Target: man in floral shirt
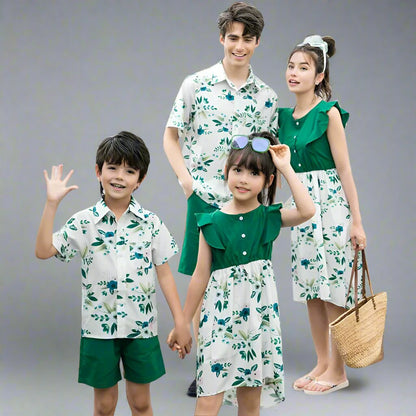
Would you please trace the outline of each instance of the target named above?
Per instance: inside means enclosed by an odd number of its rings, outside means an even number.
[[[36,244],[36,256],[43,259],[55,256],[67,262],[79,254],[81,258],[82,306],[82,322],[79,376],[78,381],[94,387],[94,414],[114,414],[118,396],[117,383],[121,379],[120,364],[122,359],[126,380],[127,398],[134,415],[139,407],[146,414],[150,414],[151,406],[149,384],[165,373],[157,332],[157,312],[155,287],[157,279],[169,306],[175,323],[178,347],[183,359],[184,351],[188,352],[191,339],[189,330],[185,323],[174,279],[167,262],[169,258],[177,252],[177,245],[166,227],[156,214],[142,208],[132,195],[140,185],[146,175],[150,158],[148,149],[140,138],[128,132],[122,132],[106,139],[98,147],[96,159],[96,174],[100,184],[102,199],[93,206],[74,214],[58,232],[52,233],[55,214],[61,200],[78,186],[66,186],[72,172],[62,179],[63,165],[53,166],[50,177],[44,172],[47,188],[47,199],[39,228]]]
[[[198,250],[199,234],[194,213],[199,212],[209,212],[218,208],[232,197],[223,176],[224,164],[229,151],[233,135],[249,133],[266,130],[277,136],[277,94],[254,74],[250,65],[251,58],[259,43],[264,23],[262,14],[255,7],[237,1],[219,16],[218,25],[220,32],[220,42],[224,48],[224,58],[213,66],[189,76],[184,80],[175,100],[164,134],[164,148],[168,159],[187,198],[187,213],[185,234],[179,267],[179,271],[192,276],[196,263]],[[194,319],[194,334],[196,339],[199,323],[199,310]],[[195,396],[194,382],[188,391],[189,395]],[[184,144],[181,150],[180,140]]]

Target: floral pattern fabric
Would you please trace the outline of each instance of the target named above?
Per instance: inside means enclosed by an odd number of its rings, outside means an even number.
[[[350,279],[354,257],[354,252],[350,239],[351,213],[336,169],[330,169],[305,173],[297,173],[298,177],[308,190],[315,204],[316,212],[313,218],[297,227],[292,227],[291,238],[292,272],[293,282],[293,296],[295,301],[305,301],[318,298],[342,307],[350,308],[354,304],[353,292],[348,293]],[[289,204],[295,206],[294,201],[291,197]],[[358,265],[361,269],[361,260]]]
[[[58,251],[57,258],[68,263],[76,255],[81,255],[82,311],[82,336],[102,339],[117,338],[149,338],[157,335],[157,311],[155,286],[157,277],[155,266],[163,264],[178,251],[176,243],[166,227],[156,214],[142,208],[133,197],[128,208],[118,221],[102,199],[94,206],[73,215],[62,228],[53,235],[53,243]]]
[[[261,221],[263,210],[256,210],[251,213],[226,218],[230,226],[225,227],[224,219],[227,215],[218,211],[211,216],[215,226],[215,217],[222,216],[222,222],[217,222],[214,235],[213,230],[204,230],[205,226],[209,226],[206,221],[201,221],[203,232],[208,244],[212,247],[213,265],[224,263],[223,258],[218,262],[216,256],[224,256],[230,259],[242,256],[256,257],[255,249],[260,258],[243,264],[235,264],[212,271],[202,305],[198,338],[197,363],[196,375],[198,396],[208,396],[224,392],[224,404],[237,405],[236,392],[237,387],[262,387],[261,400],[261,407],[272,407],[284,399],[284,378],[281,335],[277,288],[270,258],[272,245],[280,230],[280,210],[271,214],[267,210],[265,215],[273,218],[275,230],[273,234],[259,232],[259,228],[265,228],[265,223]],[[249,253],[241,250],[247,247],[252,247],[253,252]],[[240,228],[236,227],[232,228],[232,224],[239,224]],[[220,248],[224,241],[224,251]],[[199,214],[206,217],[212,214]],[[265,210],[271,207],[261,207]],[[262,258],[263,253],[269,253]]]
[[[353,300],[348,290],[354,255],[350,238],[350,229],[352,221],[351,211],[335,166],[328,140],[327,131],[329,121],[328,112],[333,107],[339,111],[344,129],[350,115],[335,101],[327,102],[322,100],[302,118],[293,119],[293,109],[283,107],[279,111],[279,140],[291,148],[291,165],[313,199],[316,210],[314,217],[301,225],[292,228],[291,241],[293,292],[294,300],[303,302],[318,298],[342,307],[351,307]],[[294,207],[293,197],[287,203]],[[363,266],[359,257],[358,268]]]
[[[166,126],[178,128],[179,137],[183,142],[182,152],[186,166],[193,179],[193,187],[196,194],[203,200],[211,205],[218,207],[230,199],[231,195],[224,180],[223,171],[226,158],[230,149],[232,134],[248,134],[259,131],[266,130],[276,135],[278,123],[277,95],[273,90],[252,73],[251,69],[246,83],[238,88],[228,80],[221,62],[213,66],[190,76],[185,79],[177,95]]]

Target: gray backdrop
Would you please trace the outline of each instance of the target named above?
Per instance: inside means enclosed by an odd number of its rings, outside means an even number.
[[[184,226],[185,200],[162,150],[162,133],[174,99],[183,77],[218,61],[223,55],[216,25],[217,15],[232,2],[225,1],[58,0],[54,1],[0,0],[1,107],[1,182],[2,207],[1,226],[1,324],[0,415],[91,415],[93,390],[76,383],[80,329],[80,292],[79,259],[66,266],[56,260],[40,261],[34,257],[34,243],[45,195],[42,170],[60,162],[76,171],[72,181],[81,187],[67,196],[59,210],[56,228],[73,213],[96,202],[100,194],[94,172],[95,150],[100,140],[121,130],[130,130],[144,138],[151,152],[151,170],[136,196],[145,207],[158,213],[181,245]],[[334,96],[351,115],[346,134],[369,245],[367,253],[375,291],[388,290],[389,299],[384,361],[366,369],[348,371],[352,388],[323,398],[313,398],[291,390],[291,382],[313,366],[313,353],[305,307],[292,301],[289,258],[289,231],[284,229],[275,246],[273,260],[278,279],[287,381],[287,400],[276,409],[261,411],[265,416],[282,412],[286,415],[311,414],[409,414],[412,397],[415,340],[414,195],[415,34],[416,8],[414,0],[260,0],[253,2],[265,15],[266,27],[252,63],[257,74],[278,92],[281,106],[292,106],[295,98],[287,92],[284,77],[286,59],[293,46],[310,33],[330,34],[336,39],[337,53],[331,60],[331,74]],[[195,401],[183,395],[194,369],[193,354],[181,363],[164,345],[167,375],[153,384],[152,393],[155,415],[191,414]],[[172,325],[163,297],[159,296],[161,320],[160,335],[164,339]],[[189,279],[176,273],[178,255],[171,262],[183,301]],[[125,396],[121,391],[117,415],[129,414]],[[237,414],[233,408],[224,408],[221,415]],[[288,195],[287,186],[277,196],[284,201]]]

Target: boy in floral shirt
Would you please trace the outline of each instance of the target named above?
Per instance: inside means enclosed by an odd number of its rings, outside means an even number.
[[[189,76],[184,80],[178,93],[168,120],[164,135],[164,147],[168,160],[178,179],[187,199],[187,213],[185,234],[179,267],[181,273],[192,275],[196,264],[199,240],[199,233],[196,223],[195,212],[210,212],[220,207],[231,198],[231,194],[224,180],[224,164],[229,151],[233,135],[240,134],[248,135],[254,132],[267,130],[276,136],[278,127],[277,94],[254,74],[250,65],[251,58],[259,43],[264,24],[263,16],[259,10],[241,1],[233,4],[219,16],[218,25],[220,32],[220,42],[224,48],[224,56],[222,60],[211,67]],[[196,339],[199,325],[199,309],[194,318],[194,334]],[[189,395],[196,396],[194,381],[188,391]],[[179,141],[183,141],[182,150]]]
[[[117,384],[120,379],[120,358],[125,372],[127,396],[133,415],[152,415],[149,384],[163,375],[165,371],[158,338],[155,284],[157,278],[170,309],[180,337],[178,348],[182,357],[189,351],[191,339],[190,332],[184,322],[181,306],[175,283],[167,261],[177,250],[177,245],[164,224],[155,214],[142,208],[132,195],[142,182],[146,175],[150,159],[148,150],[142,139],[129,132],[122,132],[101,142],[96,154],[96,174],[100,184],[102,198],[96,205],[74,214],[58,232],[53,233],[54,218],[59,204],[69,191],[77,189],[77,185],[67,186],[72,170],[62,179],[63,165],[53,166],[50,177],[44,172],[47,188],[47,198],[36,241],[36,256],[44,260],[53,256],[67,262],[77,255],[81,255],[82,295],[82,324],[79,375],[79,382],[94,386],[94,414],[114,414],[118,395]]]

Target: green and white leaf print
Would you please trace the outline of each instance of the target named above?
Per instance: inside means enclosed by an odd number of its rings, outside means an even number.
[[[178,128],[180,139],[184,142],[182,151],[186,166],[194,181],[194,192],[206,202],[215,206],[220,206],[231,197],[228,188],[224,186],[224,179],[222,175],[224,164],[230,148],[230,140],[233,134],[249,134],[256,131],[267,130],[277,134],[277,94],[250,71],[246,84],[238,88],[231,82],[227,80],[222,64],[218,63],[212,67],[194,74],[186,78],[181,87],[175,101],[168,121],[167,126]]]
[[[57,257],[65,262],[80,254],[82,261],[80,272],[82,285],[82,336],[100,338],[149,338],[157,335],[156,284],[157,279],[155,266],[165,263],[179,249],[166,227],[156,215],[143,209],[132,197],[129,208],[118,221],[102,200],[92,207],[75,214],[53,237],[55,247],[60,247]]]
[[[351,244],[349,232],[351,224],[351,213],[336,169],[331,169],[297,174],[301,181],[307,188],[315,204],[316,212],[313,218],[297,227],[292,227],[291,236],[292,268],[294,299],[303,302],[317,298],[322,299],[343,307],[351,307],[351,296],[347,293],[354,254]]]

